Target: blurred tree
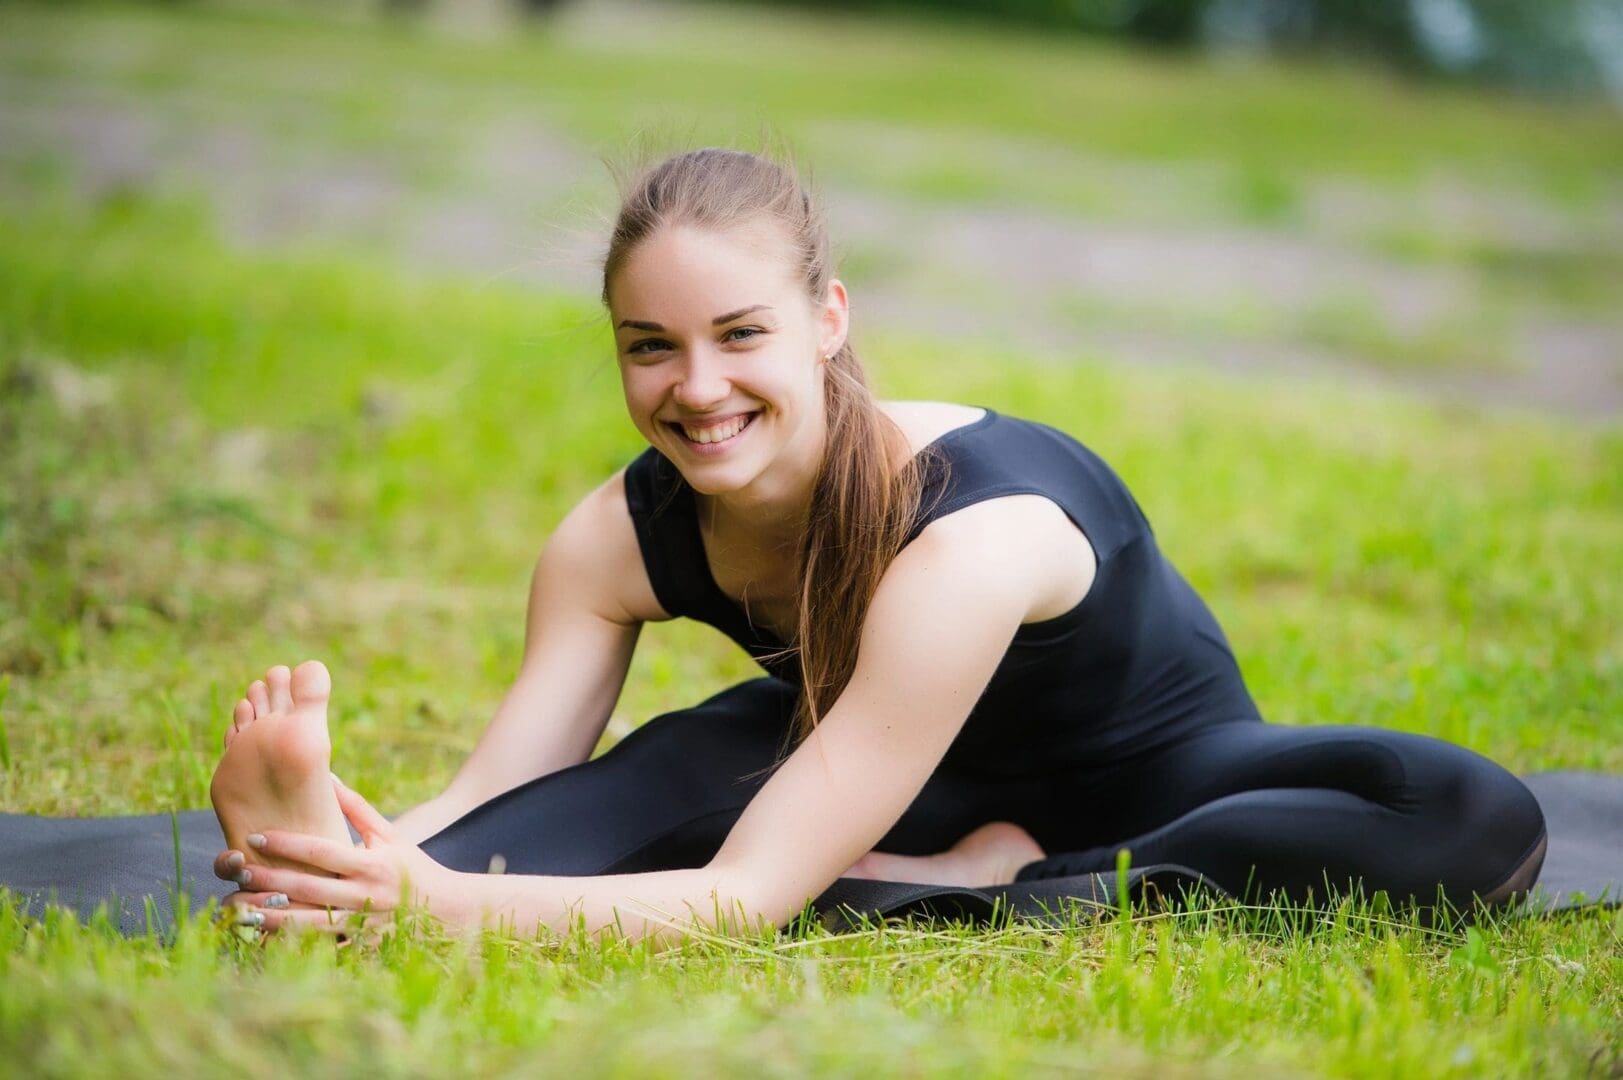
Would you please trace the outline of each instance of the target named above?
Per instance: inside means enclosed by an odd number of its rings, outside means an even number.
[[[382,11],[387,16],[416,17],[425,13],[435,0],[381,0]],[[512,0],[513,5],[517,8],[521,16],[528,17],[543,16],[551,13],[562,5],[563,0]]]
[[[1123,36],[1168,47],[1210,47],[1345,53],[1407,71],[1509,82],[1551,92],[1607,92],[1623,103],[1623,0],[756,0],[756,2],[866,10],[923,9],[1025,25],[1071,28],[1082,32]]]

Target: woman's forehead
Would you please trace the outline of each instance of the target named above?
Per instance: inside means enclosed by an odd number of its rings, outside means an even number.
[[[673,224],[653,232],[630,253],[610,288],[610,306],[616,308],[667,303],[683,307],[702,302],[726,304],[736,301],[729,310],[749,304],[780,302],[795,289],[792,260],[782,239],[761,228],[717,230]],[[628,317],[643,317],[627,310]]]

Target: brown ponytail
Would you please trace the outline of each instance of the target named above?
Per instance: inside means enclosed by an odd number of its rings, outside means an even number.
[[[903,545],[919,511],[926,476],[945,463],[933,446],[893,471],[892,460],[908,454],[905,433],[878,408],[861,365],[848,339],[826,364],[825,397],[828,439],[813,493],[808,526],[798,552],[800,593],[797,631],[789,647],[773,657],[798,654],[802,690],[795,714],[794,739],[808,735],[848,683],[854,670],[861,628],[882,575]],[[609,283],[637,245],[661,226],[679,224],[723,231],[766,218],[780,226],[812,302],[824,302],[833,274],[825,214],[785,152],[785,161],[737,150],[709,147],[673,155],[619,179],[622,198],[604,261],[602,302],[608,305]]]

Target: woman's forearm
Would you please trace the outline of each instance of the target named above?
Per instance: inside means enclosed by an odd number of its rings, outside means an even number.
[[[592,934],[613,928],[632,940],[651,936],[673,941],[695,925],[729,934],[774,926],[794,914],[763,910],[740,874],[709,866],[700,868],[585,877],[487,874],[453,872],[440,880],[441,896],[418,895],[431,913],[449,923],[466,927],[483,926],[529,936],[543,930],[563,932],[582,924]]]

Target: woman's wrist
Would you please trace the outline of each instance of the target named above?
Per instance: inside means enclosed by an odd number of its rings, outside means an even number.
[[[414,887],[413,892],[423,910],[450,929],[463,929],[476,924],[478,905],[474,894],[479,875],[443,868],[428,888]]]

